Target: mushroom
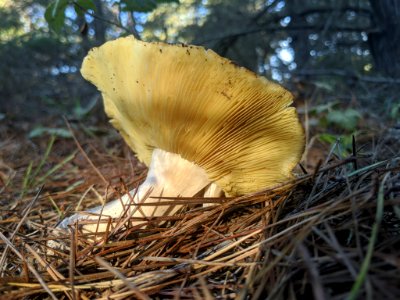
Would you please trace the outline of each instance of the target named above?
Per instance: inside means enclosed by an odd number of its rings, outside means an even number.
[[[148,176],[142,185],[128,194],[101,207],[90,210],[91,214],[79,213],[62,221],[59,227],[63,228],[79,219],[100,219],[115,218],[127,213],[131,216],[148,218],[174,214],[181,205],[140,206],[145,201],[162,203],[162,197],[191,197],[208,187],[205,196],[218,196],[221,189],[228,196],[248,194],[270,187],[292,178],[292,170],[300,160],[304,147],[304,134],[295,109],[291,107],[292,95],[280,86],[202,47],[142,42],[131,36],[111,41],[91,50],[84,60],[81,70],[83,77],[92,83],[101,91],[104,101],[105,110],[111,122],[140,160],[149,166]],[[82,227],[87,231],[104,231],[107,224],[87,224]]]

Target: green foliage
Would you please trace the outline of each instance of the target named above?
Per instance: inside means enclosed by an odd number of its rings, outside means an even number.
[[[29,135],[29,138],[33,138],[40,137],[46,135],[50,135],[55,137],[55,136],[63,138],[71,138],[72,136],[71,132],[69,130],[62,128],[52,128],[39,126],[30,131]]]
[[[58,102],[68,103],[61,100],[72,98],[67,92],[72,90],[68,85],[75,78],[64,76],[55,76],[51,74],[52,70],[64,65],[73,66],[77,69],[81,62],[76,60],[77,54],[71,51],[70,44],[63,42],[55,35],[39,31],[34,32],[14,37],[6,42],[0,44],[0,112],[5,114],[5,118],[12,118],[19,114],[25,116],[25,119],[33,119],[43,115],[43,108],[40,106],[44,98],[51,98],[58,99]],[[48,106],[48,111],[54,111],[53,106]]]
[[[317,81],[319,80],[313,82],[313,83],[317,88],[325,90],[328,92],[333,92],[335,87],[333,83],[329,81]]]
[[[51,135],[48,145],[44,154],[41,160],[35,168],[32,160],[26,169],[25,174],[23,181],[23,185],[20,197],[22,199],[29,189],[42,184],[46,181],[46,179],[53,175],[63,166],[75,158],[75,156],[78,150],[68,156],[53,166],[49,169],[45,169],[46,164],[48,164],[49,157],[56,139],[55,135]]]
[[[96,7],[93,1],[91,0],[76,0],[78,1],[74,1],[74,9],[78,16],[83,16],[85,12],[86,11],[91,10],[95,12],[96,11]]]
[[[0,12],[0,24],[1,32],[4,32],[8,30],[12,30],[19,29],[22,25],[20,18],[17,11],[10,9],[1,9]]]
[[[53,2],[47,7],[47,8],[45,12],[45,19],[47,22],[50,28],[56,32],[60,32],[60,31],[64,24],[65,20],[65,10],[69,4],[70,4],[68,0],[57,0]]]
[[[80,120],[87,116],[93,109],[97,103],[97,98],[93,98],[86,106],[83,106],[80,101],[77,101],[75,106],[73,109],[73,113],[74,117]]]
[[[50,140],[47,147],[43,157],[38,166],[33,171],[33,162],[31,161],[26,170],[25,175],[23,181],[23,186],[21,194],[20,198],[21,197],[22,198],[29,188],[35,186],[36,178],[39,173],[42,169],[46,162],[48,158],[52,148],[55,140],[55,136],[51,136]]]
[[[350,108],[343,111],[341,110],[333,110],[329,111],[326,117],[328,122],[328,124],[332,124],[338,127],[347,131],[351,131],[355,130],[359,120],[361,118],[361,114],[356,110]]]
[[[57,99],[51,98],[43,98],[42,100],[43,104],[47,107],[52,107],[54,111],[68,118],[72,118],[78,120],[82,120],[87,117],[88,117],[98,103],[97,98],[93,98],[89,101],[82,103],[81,99],[75,99],[74,103],[66,103]],[[47,128],[39,127],[34,129],[31,133],[29,137],[34,137],[49,133],[54,135],[62,137],[70,137],[69,132],[66,136],[62,131],[59,135],[58,130],[54,131]]]
[[[336,152],[338,156],[343,157],[348,156],[351,152],[352,154],[352,142],[353,134],[349,134],[339,135],[327,133],[323,133],[323,134],[318,135],[319,140],[323,142],[327,143],[330,145],[334,145],[337,141],[338,143],[338,147],[336,147]]]
[[[70,0],[57,0],[50,3],[45,12],[45,18],[50,28],[56,32],[60,32],[65,22],[65,11],[67,7],[71,5],[74,7],[75,11],[79,16],[83,16],[86,11],[91,10],[95,11],[96,7],[93,0],[78,0],[74,1]]]
[[[65,11],[68,6],[73,6],[75,11],[79,16],[83,16],[88,10],[96,11],[96,7],[93,0],[78,0],[74,1],[70,0],[55,0],[50,3],[45,12],[45,19],[51,29],[58,33],[60,32],[63,27],[65,23]],[[179,3],[179,0],[120,0],[118,3],[121,5],[119,6],[122,11],[135,12],[150,12],[155,9],[156,9],[159,4],[166,3]]]
[[[53,54],[54,56],[59,55],[58,49],[59,51],[60,49],[65,50],[67,49],[61,49],[64,47],[63,46],[62,42],[58,39],[54,37],[50,36],[40,35],[31,36],[31,37],[25,41],[23,41],[23,45],[22,45],[25,51],[29,50],[30,52],[39,53],[44,53]]]
[[[317,118],[319,128],[323,128],[325,132],[333,127],[340,130],[343,134],[334,134],[327,132],[318,135],[318,139],[322,142],[332,145],[338,142],[337,153],[340,156],[348,156],[352,151],[352,143],[353,135],[358,134],[357,129],[358,122],[362,115],[357,110],[349,108],[345,110],[338,108],[339,102],[332,102],[326,104],[318,105],[310,110],[310,115]]]
[[[329,102],[329,103],[317,105],[311,108],[310,110],[310,114],[314,116],[316,115],[318,116],[322,114],[326,113],[333,109],[334,109],[335,106],[338,105],[338,102]]]
[[[318,118],[319,126],[323,128],[327,128],[334,127],[342,130],[345,132],[353,132],[356,130],[358,123],[362,116],[357,110],[350,108],[342,110],[339,106],[338,108],[339,102],[331,102],[326,104],[322,104],[314,107],[310,110],[310,115]]]
[[[400,120],[400,103],[398,103],[394,105],[393,106],[390,111],[390,117],[395,120]]]

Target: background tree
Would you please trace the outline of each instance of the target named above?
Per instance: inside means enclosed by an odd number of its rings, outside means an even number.
[[[96,94],[93,88],[82,80],[79,71],[81,62],[88,49],[110,39],[127,34],[149,41],[183,42],[204,45],[257,72],[289,85],[295,82],[311,82],[326,94],[320,99],[346,102],[353,99],[346,87],[358,92],[357,102],[363,106],[377,107],[387,112],[396,104],[395,93],[399,75],[399,4],[394,0],[375,1],[371,0],[327,0],[323,1],[275,0],[264,1],[256,0],[192,0],[122,1],[81,0],[77,1],[61,0],[47,0],[11,1],[3,0],[0,9],[0,83],[0,112],[9,119],[16,118],[31,119],[39,116],[70,111],[77,105],[86,105]],[[337,91],[332,96],[329,91]]]
[[[370,32],[368,36],[371,51],[375,61],[376,67],[378,70],[389,76],[400,78],[400,59],[399,61],[400,53],[400,2],[395,0],[381,0],[383,1],[370,0],[371,7],[373,12],[372,18],[372,22],[376,30]]]

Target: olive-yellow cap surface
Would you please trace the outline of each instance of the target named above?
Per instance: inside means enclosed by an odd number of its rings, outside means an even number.
[[[292,170],[300,160],[304,147],[304,134],[295,109],[291,107],[292,97],[290,93],[280,86],[265,79],[244,68],[235,65],[227,59],[221,57],[214,52],[197,46],[175,45],[142,42],[130,36],[108,42],[97,48],[92,49],[84,60],[81,71],[83,76],[97,87],[102,93],[106,112],[127,143],[134,151],[140,160],[149,165],[153,150],[157,148],[177,154],[203,168],[209,176],[210,181],[214,181],[229,195],[241,195],[275,185],[292,177]]]

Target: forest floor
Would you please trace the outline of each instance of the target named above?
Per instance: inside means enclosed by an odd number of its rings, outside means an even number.
[[[128,299],[169,299],[234,299],[400,299],[400,128],[395,123],[376,126],[364,120],[354,139],[352,134],[338,140],[313,126],[313,119],[303,114],[309,142],[301,167],[296,170],[297,179],[272,189],[241,197],[211,199],[219,205],[201,206],[210,199],[199,198],[187,199],[185,209],[170,219],[143,220],[143,226],[134,226],[128,221],[118,230],[112,229],[95,242],[75,228],[60,235],[54,229],[57,223],[72,212],[101,204],[136,186],[146,177],[146,167],[138,162],[119,136],[106,124],[72,120],[46,119],[43,124],[63,124],[63,130],[53,131],[41,128],[33,132],[32,123],[7,124],[3,119],[0,130],[0,299]],[[47,241],[54,239],[64,243],[68,248],[51,253],[47,248]]]

